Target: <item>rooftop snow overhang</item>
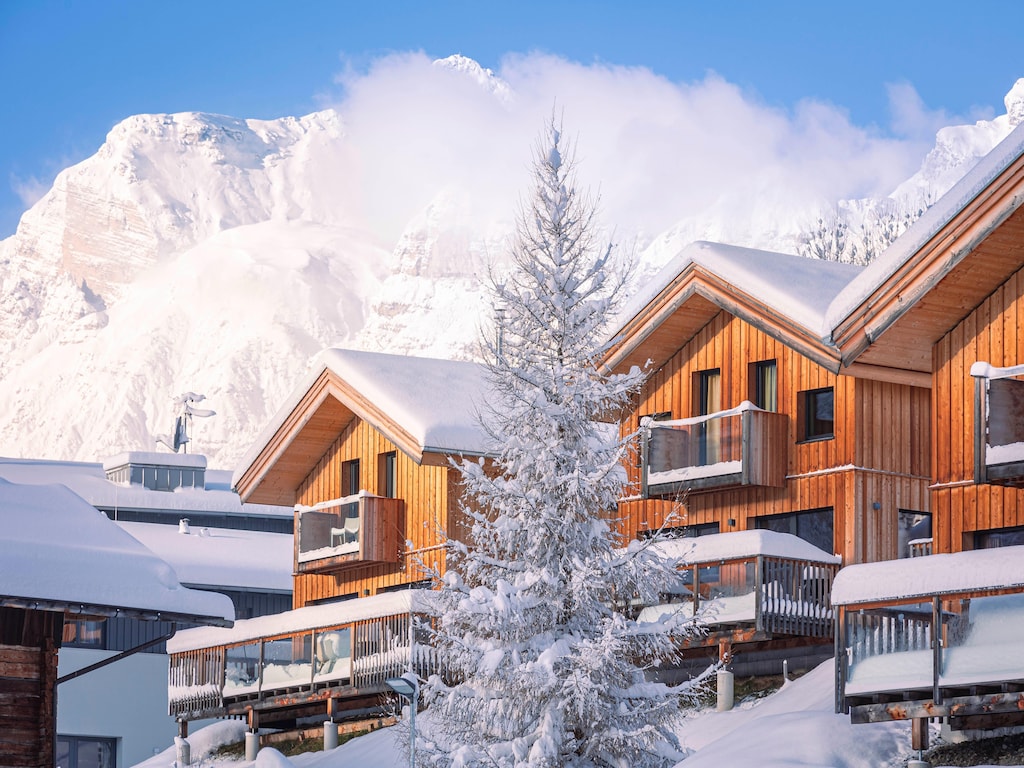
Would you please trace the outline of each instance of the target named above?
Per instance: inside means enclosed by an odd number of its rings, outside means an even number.
[[[165,611],[127,606],[118,606],[67,600],[12,596],[0,596],[0,607],[57,612],[63,613],[71,617],[132,618],[142,620],[193,624],[214,627],[231,628],[235,622],[221,615],[212,615],[173,611]]]
[[[899,368],[931,375],[933,345],[957,325],[1024,264],[1024,209],[1024,155],[1017,154],[975,193],[968,185],[973,179],[965,177],[968,193],[965,202],[954,206],[952,212],[938,210],[939,220],[921,219],[922,228],[909,230],[902,238],[910,238],[912,250],[894,268],[890,266],[874,288],[836,323],[831,335],[845,365],[864,365],[882,368]],[[949,194],[965,195],[957,186]],[[866,271],[864,277],[869,280],[873,273]]]
[[[621,328],[604,359],[605,367],[614,372],[625,372],[634,367],[656,370],[662,366],[723,309],[833,372],[839,372],[840,362],[837,352],[822,341],[819,335],[701,265],[690,262],[649,302]]]
[[[276,421],[277,426],[258,442],[235,479],[235,487],[244,503],[295,505],[298,487],[346,427],[356,418],[366,421],[418,464],[445,465],[453,451],[423,445],[405,428],[371,399],[353,387],[325,365],[295,405]]]

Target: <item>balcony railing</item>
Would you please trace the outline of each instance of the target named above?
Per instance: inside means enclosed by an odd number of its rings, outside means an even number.
[[[670,496],[689,491],[713,490],[746,485],[781,487],[785,484],[787,415],[760,410],[747,401],[736,408],[694,418],[670,421],[643,420],[643,493],[645,497]]]
[[[1024,663],[1020,655],[1020,631],[1024,623],[1024,574],[1018,566],[1024,547],[1010,547],[849,566],[838,575],[831,598],[837,613],[835,656],[836,672],[836,711],[850,713],[854,722],[872,722],[881,720],[1017,713],[1024,684]]]
[[[665,603],[644,607],[637,618],[642,622],[656,621],[666,615],[679,613],[686,618],[694,617],[708,632],[701,639],[717,642],[714,632],[747,629],[752,639],[765,639],[775,635],[828,638],[833,636],[833,616],[829,598],[832,583],[841,559],[791,535],[761,529],[665,541],[656,545],[664,555],[681,558],[685,562],[684,585],[679,593],[671,595]]]
[[[1024,376],[1024,365],[998,369],[980,361],[972,366],[971,374],[975,379],[975,482],[1024,487],[1024,380],[1015,377]]]
[[[201,629],[180,631],[169,643],[169,714],[183,720],[236,715],[254,707],[261,710],[322,700],[333,693],[338,697],[385,691],[384,680],[412,668],[424,678],[436,669],[434,655],[416,621],[427,621],[431,608],[428,592],[416,590],[294,610],[287,613],[236,622],[235,627],[218,632]]]
[[[295,531],[295,567],[297,573],[335,571],[369,562],[398,562],[404,542],[402,535],[404,528],[404,504],[402,500],[371,495],[363,491],[351,496],[324,502],[311,507],[297,506]]]

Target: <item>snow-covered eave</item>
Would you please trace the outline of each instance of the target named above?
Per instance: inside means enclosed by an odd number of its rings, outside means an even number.
[[[851,363],[910,311],[966,258],[990,234],[1024,203],[1024,125],[1020,125],[970,171],[881,255],[834,298],[825,315],[825,324],[845,363]],[[945,319],[953,326],[961,319],[952,313]],[[981,298],[992,290],[981,288]]]
[[[932,555],[915,558],[851,565],[841,569],[834,580],[831,598],[833,606],[850,606],[919,601],[926,598],[1001,591],[1024,592],[1024,545]]]
[[[4,607],[65,613],[70,616],[121,618],[132,618],[142,620],[197,624],[210,627],[231,628],[235,623],[231,618],[221,615],[198,614],[185,612],[167,611],[129,606],[119,606],[23,596],[0,596],[0,606]]]
[[[410,589],[339,602],[304,607],[281,613],[236,621],[231,629],[211,628],[197,628],[178,631],[167,643],[167,653],[177,653],[204,648],[245,643],[263,638],[278,637],[300,632],[309,631],[361,621],[411,613],[432,614],[436,612],[432,590]]]
[[[696,565],[765,556],[832,565],[839,565],[842,557],[824,551],[794,535],[762,529],[730,532],[688,538],[664,540],[654,545],[655,549],[666,557],[681,558],[685,565]]]
[[[609,370],[620,372],[628,370],[635,365],[644,369],[649,359],[653,364],[652,369],[657,369],[719,312],[723,310],[741,319],[834,373],[840,370],[840,357],[825,331],[823,320],[812,311],[804,311],[805,323],[798,320],[783,307],[777,307],[753,291],[742,288],[719,273],[711,258],[705,263],[694,260],[691,247],[683,251],[666,269],[678,269],[669,279],[661,275],[654,278],[655,285],[665,280],[664,286],[641,306],[627,314],[629,318],[613,336],[615,340],[605,357],[604,364]],[[669,321],[684,308],[693,317],[680,328],[678,323],[670,325]],[[732,247],[697,242],[694,246]],[[750,281],[750,289],[758,285],[757,281]],[[764,251],[766,258],[774,255]]]

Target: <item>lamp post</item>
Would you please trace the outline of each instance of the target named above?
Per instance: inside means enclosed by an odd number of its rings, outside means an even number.
[[[415,756],[415,718],[418,702],[418,680],[416,674],[410,671],[399,677],[385,679],[386,685],[401,696],[410,699],[410,715],[409,719],[410,735],[410,768],[415,768],[416,763]]]

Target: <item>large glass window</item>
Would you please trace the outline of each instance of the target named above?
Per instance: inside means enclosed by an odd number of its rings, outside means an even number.
[[[905,558],[931,553],[930,542],[932,538],[932,514],[910,510],[899,510],[897,519],[898,527],[897,533],[898,539],[898,558]]]
[[[778,386],[777,363],[774,359],[752,363],[750,367],[750,375],[748,399],[755,405],[763,410],[775,412],[778,410]]]
[[[983,531],[979,531],[974,534],[974,543],[975,549],[993,548],[1009,546],[1024,545],[1024,527],[1013,527]]]
[[[112,738],[58,735],[56,743],[56,755],[55,764],[63,768],[115,768],[116,760],[116,739]]]
[[[754,527],[798,536],[827,553],[835,553],[834,540],[834,516],[832,507],[813,510],[780,514],[754,518]]]
[[[697,372],[697,399],[696,406],[697,414],[702,416],[717,412],[722,409],[721,393],[721,376],[720,369],[711,369]],[[696,429],[698,440],[698,459],[700,465],[715,464],[719,459],[719,441],[721,426],[718,420],[710,420],[699,425]]]
[[[806,441],[830,439],[834,437],[834,391],[832,387],[818,389],[800,392],[798,418],[800,426],[800,435],[802,440]]]
[[[396,452],[391,451],[380,456],[379,476],[378,483],[379,487],[378,492],[380,496],[391,498],[396,497],[396,485],[397,457]]]

